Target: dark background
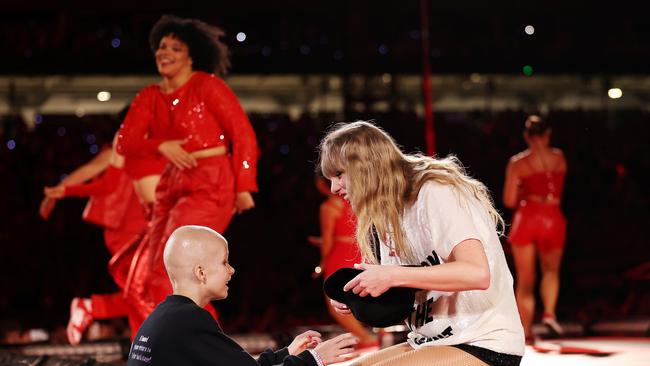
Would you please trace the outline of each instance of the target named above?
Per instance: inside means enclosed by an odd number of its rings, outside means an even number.
[[[196,17],[225,28],[232,51],[233,74],[336,74],[419,73],[421,68],[419,2],[328,1],[315,3],[296,1],[265,2],[261,1],[216,2],[110,1],[110,8],[79,2],[12,1],[3,1],[0,17],[0,74],[11,75],[155,74],[155,69],[147,42],[148,29],[164,13]],[[1,115],[0,146],[0,316],[4,329],[41,327],[52,329],[66,324],[71,297],[116,290],[106,270],[108,254],[102,243],[101,230],[79,219],[85,201],[71,198],[61,201],[48,223],[37,217],[43,186],[56,184],[62,176],[93,157],[89,145],[107,143],[120,122],[113,115],[43,115],[34,130],[28,130],[19,115]],[[624,319],[647,315],[647,284],[624,277],[624,272],[650,259],[648,225],[650,218],[648,186],[650,117],[644,108],[625,110],[552,110],[545,116],[554,129],[553,144],[565,151],[569,166],[563,208],[569,223],[558,310],[559,318],[587,324],[606,319]],[[294,121],[284,114],[250,114],[262,150],[255,209],[235,218],[226,233],[235,274],[228,299],[219,303],[224,327],[231,332],[284,330],[297,325],[331,322],[324,307],[319,280],[310,279],[311,271],[319,260],[318,249],[307,243],[307,235],[318,235],[318,206],[323,198],[313,187],[315,148],[325,128],[337,118],[327,114],[306,114]],[[536,1],[492,4],[469,1],[430,4],[431,60],[433,74],[498,73],[520,75],[523,64],[533,64],[537,75],[647,75],[650,59],[650,32],[646,24],[647,6],[626,7],[624,1],[604,7],[588,2]],[[526,115],[534,110],[493,111],[488,110],[435,113],[438,155],[456,154],[472,174],[489,187],[499,209],[509,221],[511,215],[500,203],[505,166],[510,156],[526,147],[520,135]],[[413,112],[395,110],[384,113],[345,114],[345,120],[372,119],[392,133],[407,151],[424,150],[424,122]],[[522,32],[525,24],[535,24],[537,34],[530,38]],[[243,30],[248,37],[245,43],[235,42],[234,35]],[[119,38],[120,47],[110,45]],[[9,150],[9,139],[17,145]]]

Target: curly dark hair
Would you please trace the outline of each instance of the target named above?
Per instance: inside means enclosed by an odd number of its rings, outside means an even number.
[[[185,18],[180,18],[173,15],[163,15],[156,23],[153,27],[149,35],[149,42],[151,50],[155,53],[159,46],[161,39],[166,36],[172,36],[180,40],[188,46],[190,56],[192,60],[192,69],[213,73],[223,76],[227,73],[230,66],[229,53],[227,45],[221,42],[220,38],[225,34],[222,29],[208,24],[197,19]]]
[[[530,115],[527,119],[525,123],[525,132],[530,136],[539,136],[544,135],[548,131],[550,127],[548,125],[540,116],[536,115]]]

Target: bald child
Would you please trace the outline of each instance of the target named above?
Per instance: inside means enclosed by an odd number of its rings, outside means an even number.
[[[228,294],[228,283],[235,271],[228,261],[228,248],[226,239],[214,230],[200,226],[183,226],[174,231],[167,242],[164,251],[164,263],[174,292],[156,307],[137,332],[128,357],[127,366],[152,366],[253,365],[317,366],[343,361],[353,357],[352,352],[357,339],[347,333],[321,343],[320,334],[314,331],[308,331],[296,337],[289,346],[278,351],[267,350],[256,360],[233,340],[223,333],[219,325],[209,313],[203,309],[210,301],[224,299]]]

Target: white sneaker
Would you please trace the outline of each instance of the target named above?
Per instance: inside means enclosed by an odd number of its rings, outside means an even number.
[[[92,308],[92,303],[90,299],[80,298],[73,298],[70,308],[70,318],[66,330],[67,337],[70,344],[75,345],[79,344],[84,333],[88,326],[93,323]]]
[[[544,315],[542,318],[541,322],[556,336],[561,336],[565,333],[562,327],[557,321],[557,320],[554,316],[550,315]]]

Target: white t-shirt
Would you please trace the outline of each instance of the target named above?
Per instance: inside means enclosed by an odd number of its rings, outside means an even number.
[[[517,309],[513,288],[513,281],[496,230],[488,213],[478,200],[464,197],[451,186],[429,181],[423,185],[414,204],[406,209],[402,219],[402,226],[413,253],[422,265],[429,266],[445,263],[456,245],[467,239],[477,239],[482,243],[489,263],[490,273],[490,285],[488,289],[456,292],[422,291],[417,293],[413,312],[406,322],[411,331],[408,335],[408,343],[416,349],[423,346],[468,344],[507,354],[524,355],[524,333]],[[381,264],[407,264],[395,256],[390,256],[389,247],[382,242],[381,249]]]

